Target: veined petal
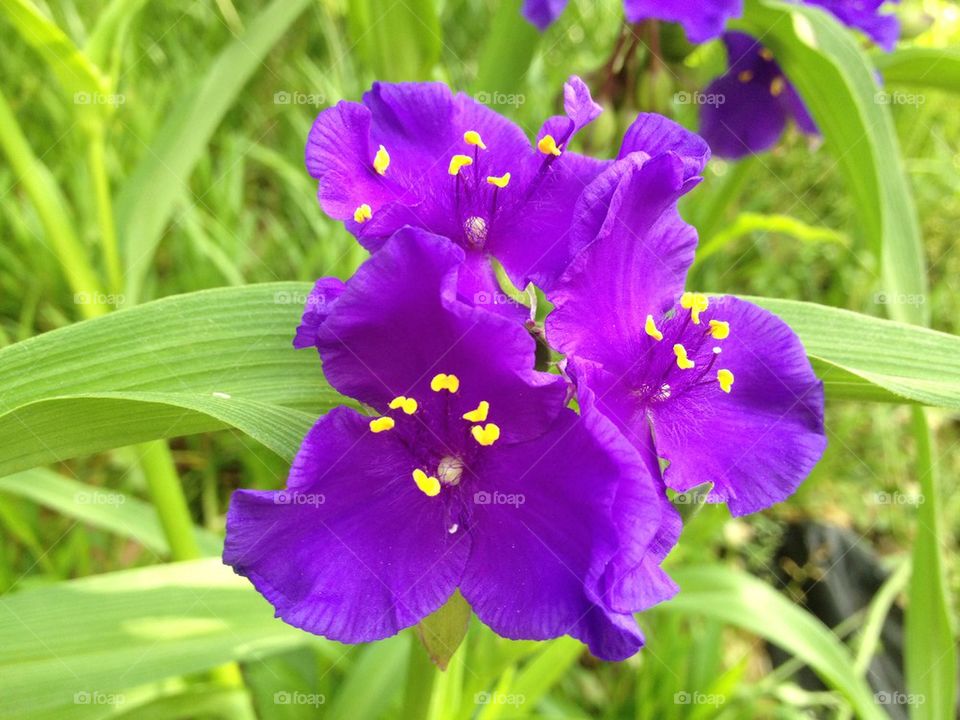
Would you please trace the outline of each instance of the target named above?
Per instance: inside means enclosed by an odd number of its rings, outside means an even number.
[[[337,278],[326,277],[317,280],[306,302],[300,325],[297,329],[293,344],[296,349],[316,346],[318,330],[331,311],[336,300],[346,287],[343,281]]]
[[[480,619],[501,636],[518,639],[546,639],[568,634],[587,643],[594,653],[607,660],[620,660],[638,650],[642,640],[634,624],[625,631],[617,614],[604,604],[598,592],[601,575],[619,548],[619,536],[610,511],[620,483],[628,479],[617,455],[571,411],[565,411],[549,432],[533,440],[492,450],[476,468],[477,484],[471,516],[472,548],[460,589]],[[641,525],[636,532],[649,535],[654,528]]]
[[[705,379],[684,391],[675,386],[669,398],[651,404],[647,408],[659,455],[669,462],[664,475],[667,486],[682,492],[706,482],[714,483],[710,501],[725,501],[735,516],[755,512],[787,498],[807,476],[824,451],[826,440],[823,424],[823,388],[812,369],[799,339],[787,325],[774,315],[750,303],[731,297],[711,299],[700,326],[687,325],[687,333],[702,333],[710,318],[729,322],[730,337],[716,342],[708,339],[708,347],[715,344],[722,349]],[[727,369],[736,378],[730,393],[723,392],[716,378],[717,369]]]
[[[289,624],[338,641],[352,643],[383,639],[417,622],[444,604],[459,583],[469,550],[469,536],[449,534],[446,506],[421,492],[409,478],[414,461],[404,446],[388,433],[369,433],[369,419],[347,408],[338,408],[319,420],[305,438],[292,467],[287,491],[271,492],[241,490],[234,493],[228,514],[224,562],[246,577],[275,606],[277,615]]]

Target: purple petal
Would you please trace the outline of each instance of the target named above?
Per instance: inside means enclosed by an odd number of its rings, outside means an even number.
[[[755,512],[787,498],[799,486],[822,455],[826,442],[823,425],[823,385],[815,376],[799,339],[787,325],[774,315],[750,303],[731,297],[712,299],[700,326],[688,324],[684,343],[693,357],[696,343],[700,343],[710,319],[728,321],[731,335],[723,341],[705,340],[704,351],[697,356],[698,366],[706,362],[713,344],[722,348],[710,375],[703,382],[682,390],[675,382],[670,398],[650,405],[648,410],[659,454],[669,463],[664,475],[667,485],[682,492],[709,481],[715,485],[710,500],[726,501],[735,516]],[[719,368],[729,369],[735,377],[731,393],[721,392],[714,375]],[[670,354],[666,339],[660,352]],[[696,368],[682,372],[699,372]]]
[[[545,31],[559,16],[563,12],[568,0],[524,0],[522,11],[524,17],[541,31]]]
[[[743,13],[743,0],[708,0],[679,2],[675,0],[624,0],[626,16],[629,22],[634,23],[649,19],[680,23],[683,27],[688,40],[692,43],[701,43],[716,37],[722,32],[728,19],[741,17]]]
[[[407,228],[397,233],[355,273],[338,299],[334,311],[318,331],[318,344],[326,377],[336,390],[381,410],[396,396],[412,397],[421,402],[436,395],[429,388],[432,377],[440,373],[457,375],[460,380],[459,401],[473,408],[485,399],[511,422],[503,424],[504,443],[541,434],[563,405],[564,383],[561,377],[533,371],[535,343],[523,326],[512,319],[458,299],[458,274],[463,269],[464,252],[450,241],[414,228]]]
[[[279,492],[236,491],[228,513],[224,561],[251,582],[275,606],[277,615],[289,624],[338,641],[352,643],[382,639],[412,625],[440,607],[456,589],[470,550],[466,534],[450,535],[444,505],[423,494],[409,479],[414,460],[402,443],[386,434],[376,435],[369,432],[368,419],[347,408],[338,408],[319,420],[306,437],[292,467],[288,490]]]
[[[841,22],[849,27],[861,30],[885,50],[889,52],[894,49],[900,32],[899,21],[895,15],[884,15],[879,13],[884,4],[884,0],[857,0],[853,3],[849,0],[804,0],[808,4],[818,6],[830,12]]]
[[[614,366],[635,349],[638,336],[642,337],[647,313],[657,315],[673,304],[683,287],[687,270],[692,262],[696,239],[696,231],[681,220],[675,209],[675,202],[686,188],[684,164],[677,155],[667,154],[644,162],[639,155],[631,155],[599,178],[584,196],[574,241],[582,249],[549,295],[556,308],[547,319],[547,334],[553,346],[563,352]]]
[[[293,344],[296,349],[315,347],[317,343],[317,333],[320,327],[332,310],[336,300],[345,289],[345,285],[342,280],[332,277],[328,277],[317,280],[306,302],[300,325],[297,329]]]
[[[571,411],[564,411],[550,432],[529,442],[494,448],[476,469],[478,483],[471,518],[472,548],[460,588],[479,618],[501,636],[517,639],[546,639],[568,634],[585,642],[596,656],[617,661],[637,651],[642,641],[635,625],[625,629],[598,597],[597,587],[606,566],[618,551],[619,537],[610,512],[620,484],[630,479],[635,468],[625,466],[609,444],[616,432],[599,437]],[[649,539],[656,527],[638,517],[637,534]],[[654,504],[646,508],[655,520],[659,510]]]
[[[618,156],[619,160],[634,152],[642,152],[649,156],[653,156],[668,152],[672,152],[683,158],[689,177],[701,174],[710,157],[710,149],[704,139],[675,122],[655,113],[640,113],[625,133]]]

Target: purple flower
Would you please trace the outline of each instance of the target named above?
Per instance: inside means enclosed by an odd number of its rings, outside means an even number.
[[[880,46],[888,52],[893,50],[899,35],[899,23],[895,15],[884,15],[879,13],[886,0],[804,0],[807,4],[821,7],[829,12],[845,25],[849,27],[861,30]]]
[[[697,233],[677,216],[675,204],[684,173],[676,161],[666,156],[642,163],[631,157],[619,163],[608,175],[619,174],[605,199],[594,206],[594,218],[579,225],[581,251],[557,283],[552,297],[557,309],[547,318],[547,338],[567,356],[567,372],[578,385],[581,408],[597,408],[613,420],[640,451],[652,449],[667,463],[663,479],[668,486],[682,492],[708,482],[714,484],[708,500],[726,502],[735,516],[757,511],[789,496],[808,474],[825,450],[822,385],[814,374],[798,338],[783,321],[755,305],[732,297],[711,297],[683,291],[685,276],[693,258]],[[641,209],[624,201],[637,194],[647,199]]]
[[[613,161],[584,157],[566,149],[571,138],[601,112],[583,81],[574,76],[564,85],[564,115],[547,119],[533,144],[519,127],[489,108],[438,83],[375,84],[360,103],[342,102],[318,115],[307,141],[306,165],[318,182],[319,203],[330,216],[341,220],[366,248],[375,253],[396,230],[409,224],[449,238],[465,250],[466,266],[460,274],[460,295],[465,298],[499,289],[488,258],[498,259],[516,285],[522,288],[531,280],[545,289],[570,260],[568,232],[579,198]],[[659,116],[640,116],[637,128],[628,130],[620,150],[621,157],[636,151],[652,155],[670,150],[643,143],[660,127],[676,127]]]
[[[710,83],[704,92],[705,96],[718,98],[716,103],[700,105],[700,132],[714,153],[720,156],[733,159],[767,150],[776,144],[791,118],[804,133],[817,134],[817,127],[795,89],[785,76],[770,51],[749,35],[737,31],[723,34],[729,60],[729,68],[727,72]]]
[[[682,26],[690,43],[701,43],[716,37],[722,32],[726,23],[730,19],[739,18],[743,13],[743,0],[685,0],[681,2],[674,0],[624,0],[625,13],[629,22],[634,23],[649,19],[678,23]]]
[[[237,491],[228,514],[224,561],[252,581],[287,623],[349,644],[385,638],[435,612],[458,587],[482,622],[509,638],[544,639],[566,634],[582,639],[598,657],[617,660],[635,653],[643,641],[631,613],[670,596],[676,588],[657,566],[676,539],[677,518],[662,500],[647,457],[637,452],[607,417],[588,408],[580,416],[566,408],[566,387],[562,377],[534,371],[534,342],[521,324],[457,298],[466,251],[446,239],[412,227],[396,232],[348,282],[318,281],[297,334],[296,346],[318,348],[328,380],[339,391],[374,409],[373,417],[343,406],[322,417],[307,434],[292,466],[285,492]]]

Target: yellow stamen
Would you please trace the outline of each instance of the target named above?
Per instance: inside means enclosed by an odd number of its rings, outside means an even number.
[[[721,340],[725,339],[729,336],[730,330],[728,322],[716,320],[710,320],[709,323],[710,328],[709,332],[714,339]]]
[[[384,176],[390,163],[390,157],[385,147],[381,143],[373,161],[374,168],[379,175]]]
[[[476,409],[463,414],[462,418],[470,422],[485,422],[487,419],[489,411],[489,403],[486,401],[481,401]]]
[[[401,409],[406,415],[412,415],[418,410],[418,404],[416,400],[412,398],[408,398],[404,396],[398,396],[389,403],[389,408],[394,410]]]
[[[694,324],[700,324],[700,314],[708,308],[709,302],[706,296],[700,293],[684,292],[681,296],[680,303],[682,307],[690,310],[692,319]]]
[[[645,323],[645,330],[646,334],[658,341],[663,340],[663,333],[657,329],[654,319],[652,315],[647,315]]]
[[[779,76],[771,80],[770,91],[771,95],[776,98],[780,96],[784,90],[785,86],[785,81],[783,77]]]
[[[754,75],[753,71],[747,70],[743,70],[738,75],[738,80],[742,83],[748,83],[753,79]]]
[[[447,390],[452,393],[456,393],[459,389],[460,383],[459,379],[456,375],[440,373],[434,376],[431,382],[431,389],[435,392],[439,392],[443,390]]]
[[[488,423],[484,426],[476,425],[471,428],[471,432],[475,440],[482,446],[492,446],[500,437],[501,432],[499,426],[493,423]]]
[[[372,218],[372,209],[368,204],[364,203],[357,208],[354,213],[354,220],[358,223],[363,223]]]
[[[369,425],[370,429],[373,433],[378,433],[390,430],[395,427],[395,421],[389,417],[380,417],[370,421]]]
[[[773,61],[773,53],[767,48],[763,48],[759,53],[762,58],[767,61]]]
[[[505,188],[508,184],[511,178],[511,174],[508,172],[503,175],[499,177],[493,176],[487,176],[487,182],[500,188]]]
[[[720,369],[717,373],[717,379],[723,392],[730,393],[734,380],[734,375],[729,369]]]
[[[481,149],[486,150],[487,148],[480,135],[477,131],[470,130],[464,133],[464,141],[470,145],[478,147]]]
[[[420,469],[414,469],[412,474],[414,482],[421,491],[429,497],[433,497],[439,494],[441,487],[439,480],[433,476],[429,476]]]
[[[457,154],[451,158],[448,169],[448,173],[452,176],[457,176],[462,167],[472,165],[473,161],[468,155]]]
[[[686,349],[683,345],[678,343],[673,346],[673,350],[676,357],[678,367],[681,369],[689,369],[695,367],[695,362],[688,358]]]
[[[548,154],[556,156],[561,156],[561,151],[552,135],[546,134],[538,141],[537,146],[538,150],[544,154]]]

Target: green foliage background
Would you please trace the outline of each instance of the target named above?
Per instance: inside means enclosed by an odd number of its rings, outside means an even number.
[[[353,649],[305,635],[273,619],[269,606],[218,561],[226,503],[235,487],[280,488],[300,437],[319,412],[342,401],[326,387],[315,362],[288,347],[309,282],[322,275],[349,276],[365,256],[354,240],[320,211],[302,161],[306,133],[317,111],[342,99],[357,99],[374,79],[438,79],[492,102],[532,134],[558,108],[562,81],[573,72],[586,78],[607,111],[579,140],[582,150],[609,157],[637,110],[658,110],[695,128],[697,111],[676,94],[702,89],[725,61],[717,43],[692,51],[666,28],[661,39],[670,64],[652,63],[642,43],[628,62],[608,62],[624,27],[619,0],[576,0],[542,38],[520,19],[517,0],[298,0],[147,3],[143,0],[3,0],[0,9],[0,457],[0,718],[599,717],[617,718],[886,717],[866,681],[882,621],[893,604],[907,609],[906,668],[909,690],[925,700],[899,709],[919,718],[955,717],[957,562],[960,378],[960,257],[953,246],[960,215],[960,12],[949,1],[906,0],[898,9],[906,30],[902,49],[889,58],[874,54],[823,14],[765,0],[750,1],[742,26],[768,41],[825,131],[822,147],[791,131],[773,152],[735,164],[714,160],[682,210],[702,233],[692,284],[711,291],[757,296],[798,330],[828,389],[829,452],[795,498],[760,515],[733,521],[723,508],[704,507],[690,518],[669,567],[684,589],[677,599],[640,617],[649,647],[626,664],[597,664],[576,642],[522,643],[498,639],[475,620],[446,673],[436,672],[412,634]],[[838,628],[827,628],[801,608],[796,590],[809,568],[792,568],[795,584],[778,581],[773,553],[787,522],[812,518],[850,528],[890,568],[890,580],[869,607]],[[913,103],[876,102],[874,67]],[[807,664],[828,686],[824,693],[801,690],[794,674]],[[780,645],[794,659],[772,668],[763,640]]]

